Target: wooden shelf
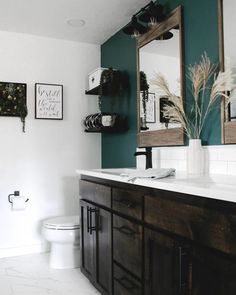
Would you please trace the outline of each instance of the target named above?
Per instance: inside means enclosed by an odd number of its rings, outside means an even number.
[[[90,133],[117,133],[124,132],[128,130],[128,128],[114,127],[100,127],[102,128],[97,128],[85,129],[85,132]]]

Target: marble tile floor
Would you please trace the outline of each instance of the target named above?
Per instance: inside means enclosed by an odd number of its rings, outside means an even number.
[[[32,255],[27,255],[0,259],[0,295],[98,295],[100,294],[81,273],[79,268],[75,269],[60,270],[50,269],[48,266],[48,254],[34,254]]]

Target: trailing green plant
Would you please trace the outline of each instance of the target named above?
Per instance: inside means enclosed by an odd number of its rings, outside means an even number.
[[[0,82],[0,115],[3,116],[17,116],[21,118],[21,122],[23,123],[23,127],[22,129],[24,133],[25,131],[25,119],[27,115],[26,96],[26,84],[16,83],[12,83]]]
[[[103,71],[100,78],[100,83],[98,91],[99,95],[99,108],[101,111],[101,100],[104,95],[112,97],[119,97],[123,95],[124,89],[123,76],[121,72],[117,70],[113,70],[113,68],[109,68],[104,70]]]

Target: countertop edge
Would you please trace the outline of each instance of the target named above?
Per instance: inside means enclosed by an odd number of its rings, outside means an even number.
[[[236,203],[236,176],[218,175],[208,175],[190,178],[186,173],[177,173],[176,176],[171,176],[166,178],[153,180],[141,179],[136,179],[133,184],[147,187],[186,194],[218,200],[232,202]],[[127,181],[127,178],[122,176],[93,170],[83,170],[77,169],[76,172],[78,175],[82,175],[115,181],[129,184],[133,183]],[[209,178],[210,179],[215,178],[220,180],[222,179],[222,183],[218,184],[213,182],[211,183],[206,180],[204,185],[208,187],[201,186],[201,179]],[[230,176],[232,180],[232,184],[226,184],[223,180],[227,180]],[[199,186],[197,182],[194,185],[194,180],[199,182]],[[193,181],[192,185],[189,180]],[[218,187],[219,185],[224,187]]]

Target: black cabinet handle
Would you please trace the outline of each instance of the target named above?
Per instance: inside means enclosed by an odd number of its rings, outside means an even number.
[[[97,230],[97,219],[98,219],[97,217],[98,209],[94,208],[90,208],[89,211],[89,232],[92,236],[92,232]],[[93,219],[92,214],[96,215],[95,216],[94,221],[95,221],[95,225],[93,227]]]
[[[135,231],[127,226],[122,226],[120,227],[114,227],[114,229],[115,229],[121,233],[127,235],[135,235],[137,234],[136,231]]]
[[[188,262],[188,252],[186,248],[180,246],[178,249],[179,253],[179,294],[183,295],[187,293],[186,292],[188,284],[188,273],[189,269]]]
[[[130,208],[134,208],[135,206],[135,204],[129,201],[122,199],[116,200],[118,199],[114,199],[114,202],[116,202],[124,206],[125,207]]]
[[[90,224],[90,209],[87,205],[87,231],[89,234]]]
[[[138,287],[134,282],[127,278],[127,277],[124,276],[120,278],[119,279],[115,277],[114,276],[114,280],[118,282],[122,287],[129,291],[131,291],[138,288]]]

